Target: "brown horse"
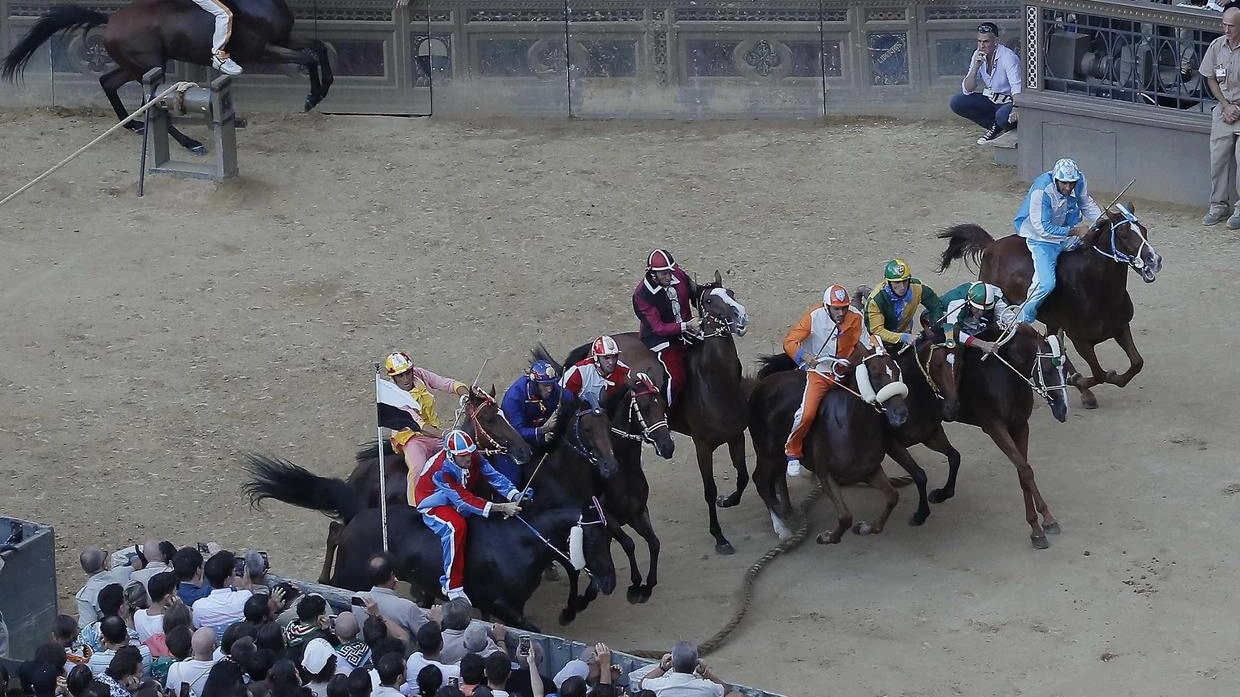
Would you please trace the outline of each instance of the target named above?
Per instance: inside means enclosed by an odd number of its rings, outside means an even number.
[[[12,80],[21,73],[40,46],[61,31],[104,26],[102,38],[107,53],[116,64],[98,79],[119,120],[130,114],[120,99],[119,89],[128,82],[140,80],[151,68],[165,68],[170,60],[196,65],[210,66],[214,17],[193,3],[182,0],[137,0],[109,16],[95,10],[75,5],[58,5],[48,10],[10,52],[0,67],[0,76]],[[290,38],[295,18],[284,0],[223,0],[234,13],[233,33],[226,47],[236,62],[246,66],[257,64],[295,64],[307,69],[311,88],[303,106],[308,111],[325,98],[334,79],[326,46],[319,40],[297,40]],[[198,154],[206,152],[201,143],[170,127],[170,133],[180,145]],[[126,126],[137,133],[142,130],[142,121],[136,120]]]
[[[669,420],[672,430],[688,435],[693,439],[709,515],[709,530],[714,539],[716,552],[730,555],[736,550],[723,534],[719,525],[716,507],[737,506],[750,479],[745,462],[745,430],[748,424],[747,392],[742,380],[741,367],[733,336],[743,336],[747,330],[748,316],[743,306],[735,300],[734,293],[723,286],[720,274],[716,271],[713,283],[697,286],[694,300],[701,314],[701,329],[705,338],[691,347],[685,357],[686,383],[677,396],[669,412]],[[641,342],[638,333],[612,334],[621,349],[621,359],[635,371],[644,372],[651,376],[662,376],[664,371],[655,354]],[[736,490],[727,497],[720,497],[713,473],[713,452],[726,442],[736,473]],[[567,359],[570,364],[583,359],[588,353],[589,345],[584,345],[574,350]]]
[[[900,368],[879,342],[870,350],[859,343],[849,360],[858,368],[839,385],[826,392],[806,442],[803,462],[822,482],[837,511],[838,522],[834,531],[821,533],[816,540],[821,544],[836,544],[851,526],[857,534],[881,534],[900,497],[880,465],[886,452],[884,424],[898,429],[910,418]],[[768,507],[776,534],[785,539],[791,535],[790,525],[794,517],[787,486],[784,447],[808,377],[783,353],[762,357],[758,380],[750,399],[750,431],[756,454],[754,485]],[[878,523],[853,522],[853,516],[843,498],[840,486],[864,481],[882,493],[887,503]]]
[[[1071,371],[1070,382],[1080,391],[1084,407],[1095,408],[1098,403],[1090,388],[1103,382],[1123,387],[1143,368],[1143,360],[1135,345],[1130,325],[1135,310],[1126,287],[1128,268],[1135,270],[1146,283],[1152,283],[1162,268],[1162,258],[1149,242],[1148,231],[1134,216],[1130,204],[1104,214],[1089,232],[1078,250],[1062,254],[1057,262],[1057,284],[1039,308],[1038,316],[1046,325],[1048,334],[1053,335],[1063,328],[1092,371],[1088,378]],[[1000,287],[1009,302],[1020,302],[1026,297],[1033,271],[1032,261],[1024,239],[1014,235],[996,241],[981,227],[971,224],[955,225],[938,236],[950,241],[941,258],[940,271],[944,270],[956,259],[967,257],[976,262],[980,255],[979,279]],[[1129,358],[1130,366],[1122,375],[1103,369],[1096,355],[1095,345],[1110,339],[1115,340]]]

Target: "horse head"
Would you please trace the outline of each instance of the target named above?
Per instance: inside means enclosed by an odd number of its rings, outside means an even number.
[[[599,405],[582,402],[578,404],[578,408],[571,420],[564,442],[578,454],[587,460],[592,466],[597,468],[600,475],[605,478],[613,477],[619,471],[619,465],[613,450],[611,440],[611,421]]]
[[[959,417],[960,403],[959,393],[962,357],[959,352],[959,347],[948,347],[944,330],[936,325],[926,329],[918,338],[911,349],[916,352],[915,359],[928,384],[942,402],[943,419],[947,421],[954,421]]]
[[[590,501],[582,508],[575,526],[570,530],[569,539],[570,560],[574,568],[588,570],[598,590],[604,595],[610,595],[615,589],[617,581],[615,568],[611,553],[612,537],[608,530],[605,512],[597,497],[591,497]]]
[[[1149,241],[1148,229],[1136,218],[1132,204],[1115,204],[1115,210],[1107,210],[1093,227],[1093,237],[1090,243],[1097,252],[1119,263],[1126,264],[1138,273],[1144,282],[1152,284],[1162,267],[1163,259]]]
[[[1026,371],[1030,387],[1046,401],[1055,419],[1061,423],[1066,421],[1069,409],[1062,343],[1062,338],[1056,335],[1044,336],[1033,327],[1022,323],[1017,327],[1013,337],[1000,350],[1015,368]]]
[[[881,340],[876,337],[871,337],[871,347],[867,348],[859,342],[852,358],[858,391],[866,402],[881,408],[891,426],[897,428],[905,423],[909,415],[909,411],[906,401],[908,390],[895,357],[886,351]]]
[[[723,286],[721,274],[716,270],[713,282],[698,287],[698,304],[703,320],[703,330],[708,336],[720,336],[727,335],[744,336],[748,328],[748,317],[745,307],[736,300],[734,291]]]
[[[641,440],[653,444],[657,455],[668,460],[674,455],[674,443],[668,423],[666,408],[660,391],[650,376],[643,372],[629,372],[625,385],[629,393],[626,433],[630,430],[635,422],[640,429]]]
[[[465,395],[460,398],[460,407],[458,411],[458,422],[472,430],[475,440],[483,450],[507,453],[517,463],[526,464],[532,456],[532,449],[509,422],[494,397],[494,386],[489,393],[475,386]]]

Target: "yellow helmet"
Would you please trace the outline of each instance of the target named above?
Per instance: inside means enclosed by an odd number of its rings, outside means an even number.
[[[385,366],[389,376],[395,376],[411,370],[414,366],[408,354],[402,351],[388,355],[385,361]]]

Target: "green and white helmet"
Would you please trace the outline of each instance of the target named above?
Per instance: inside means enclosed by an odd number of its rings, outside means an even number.
[[[970,306],[983,310],[989,310],[994,308],[996,303],[994,288],[988,284],[980,281],[974,281],[969,286],[967,292],[967,300]]]

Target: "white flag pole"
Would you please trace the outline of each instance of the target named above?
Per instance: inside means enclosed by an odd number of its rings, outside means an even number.
[[[378,424],[377,411],[380,398],[378,391],[378,383],[376,383],[376,406],[379,482],[381,517],[383,552],[389,552],[388,520],[386,494],[385,457],[383,439],[383,426]],[[375,363],[376,380],[379,380],[380,363]]]

